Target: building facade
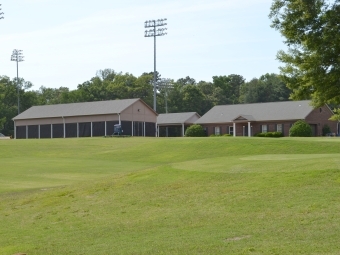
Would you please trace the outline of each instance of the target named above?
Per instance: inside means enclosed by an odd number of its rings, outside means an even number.
[[[113,128],[115,124],[122,124],[123,135],[140,136],[156,136],[156,129],[157,113],[144,102],[140,99],[126,99],[122,100],[116,100],[66,104],[34,106],[24,112],[13,118],[15,129],[15,139],[44,138],[60,138],[83,137],[108,136],[113,134]]]
[[[208,136],[213,134],[218,135],[229,134],[235,136],[253,136],[258,133],[275,132],[282,132],[284,136],[289,136],[289,128],[298,120],[304,120],[311,126],[312,130],[313,136],[322,136],[322,130],[327,124],[330,128],[332,133],[339,133],[338,128],[338,123],[329,120],[333,113],[327,105],[317,108],[313,108],[311,105],[311,101],[305,100],[303,101],[291,101],[283,102],[261,103],[247,104],[231,105],[215,106],[198,120],[194,123],[202,125],[205,129]]]

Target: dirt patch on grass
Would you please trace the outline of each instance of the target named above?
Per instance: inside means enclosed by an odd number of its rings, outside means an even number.
[[[246,235],[248,236],[234,237],[225,239],[225,241],[239,241],[245,239],[247,239],[251,237],[250,235]]]

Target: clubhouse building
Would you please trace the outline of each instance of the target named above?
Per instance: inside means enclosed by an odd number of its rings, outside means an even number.
[[[318,108],[314,108],[309,100],[302,101],[289,101],[281,102],[259,103],[248,104],[226,105],[220,105],[214,107],[194,123],[202,125],[205,129],[208,136],[212,134],[218,135],[229,134],[235,136],[253,136],[257,133],[276,132],[274,131],[282,132],[285,136],[289,136],[289,128],[298,120],[304,120],[311,126],[313,136],[321,136],[323,127],[327,124],[330,128],[332,133],[338,133],[338,123],[328,120],[334,114],[327,105]]]
[[[289,136],[289,128],[298,120],[305,120],[312,128],[313,136],[321,136],[323,128],[328,125],[332,133],[339,134],[339,124],[328,119],[334,114],[327,105],[314,109],[310,100],[229,105],[220,105],[214,107],[201,117],[195,112],[158,114],[141,99],[125,99],[123,100],[116,100],[92,102],[51,105],[34,106],[13,118],[15,129],[15,139],[40,138],[59,138],[104,136],[113,135],[114,124],[121,124],[124,135],[153,137],[158,136],[184,136],[186,128],[193,124],[199,124],[204,127],[208,136],[212,134],[218,135],[229,134],[235,136],[253,136],[257,133],[264,132],[282,132],[285,136]]]

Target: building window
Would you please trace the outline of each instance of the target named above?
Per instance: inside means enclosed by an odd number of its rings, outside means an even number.
[[[233,127],[234,126],[229,126],[229,134],[232,135],[233,135],[234,132]]]
[[[268,125],[261,125],[261,132],[263,133],[267,133],[268,131]]]
[[[215,127],[215,135],[220,135],[220,127]]]
[[[277,129],[276,130],[277,132],[281,132],[282,133],[283,132],[282,125],[283,124],[277,124]]]

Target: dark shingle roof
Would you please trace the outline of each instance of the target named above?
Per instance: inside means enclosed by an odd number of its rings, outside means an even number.
[[[177,113],[159,114],[159,116],[157,118],[157,124],[163,125],[170,124],[184,124],[182,123],[188,124],[192,124],[190,121],[190,123],[187,121],[196,115],[199,119],[200,116],[195,112],[185,112],[183,113]]]
[[[50,105],[34,106],[25,111],[17,116],[12,119],[14,120],[28,119],[43,118],[63,117],[78,116],[95,115],[110,114],[116,114],[120,113],[131,105],[141,99],[124,99],[122,100],[99,101],[93,102],[76,103],[64,104]]]
[[[248,104],[226,105],[215,106],[199,119],[195,123],[199,124],[212,123],[221,123],[232,122],[239,117],[244,118],[250,121],[292,120],[305,119],[309,113],[313,110],[313,106],[311,106],[311,101],[307,100],[302,101],[290,101],[280,102],[260,103]]]

